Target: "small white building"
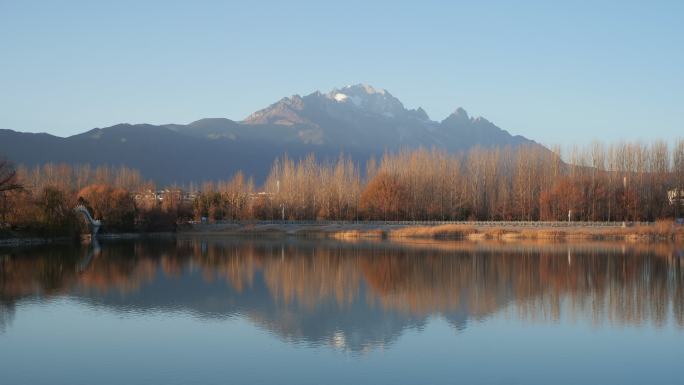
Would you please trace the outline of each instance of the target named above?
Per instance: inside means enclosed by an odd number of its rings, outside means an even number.
[[[668,198],[670,205],[674,205],[675,203],[684,204],[684,189],[673,189],[668,191]]]

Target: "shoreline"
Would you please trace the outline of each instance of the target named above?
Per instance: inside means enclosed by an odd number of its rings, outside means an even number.
[[[548,224],[529,222],[514,223],[508,222],[483,222],[468,222],[453,224],[418,222],[402,222],[398,223],[384,222],[331,222],[287,221],[280,223],[270,221],[258,222],[245,222],[208,223],[192,223],[181,225],[176,232],[128,233],[112,233],[98,234],[97,239],[102,241],[131,239],[162,238],[193,235],[212,236],[262,237],[286,237],[319,238],[343,240],[363,239],[457,241],[497,241],[504,242],[535,241],[556,242],[579,241],[613,241],[629,243],[684,243],[684,226],[667,223],[640,224],[632,226],[623,227],[620,223],[595,225],[583,223],[573,224],[556,223]],[[70,237],[19,237],[0,239],[0,247],[14,247],[51,244],[78,243],[78,238]],[[81,235],[80,243],[91,243],[89,235]]]
[[[92,242],[90,234],[84,234],[79,237],[68,237],[64,236],[50,237],[38,237],[32,236],[22,237],[0,238],[0,247],[10,247],[33,246],[53,244],[66,244],[71,243],[76,244],[80,243],[85,244]],[[156,232],[152,233],[115,233],[97,234],[96,239],[100,241],[115,240],[140,239],[151,238],[160,238],[175,237],[177,233],[171,232]]]
[[[178,234],[227,235],[240,236],[283,236],[320,237],[338,239],[418,239],[479,241],[484,240],[513,241],[526,240],[561,241],[613,241],[636,242],[684,242],[684,227],[668,223],[639,224],[623,227],[621,223],[596,225],[580,223],[563,224],[563,222],[548,224],[528,222],[512,223],[503,222],[499,226],[496,222],[445,224],[440,223],[430,224],[406,224],[349,222],[345,223],[324,222],[320,223],[310,222],[299,223],[293,222],[274,223],[270,222],[232,222],[230,223],[199,223],[189,224],[178,230]]]
[[[32,246],[36,245],[57,244],[62,244],[71,242],[74,239],[71,237],[14,237],[8,238],[0,239],[0,247],[9,247]]]

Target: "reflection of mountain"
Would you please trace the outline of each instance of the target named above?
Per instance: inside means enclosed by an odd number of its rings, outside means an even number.
[[[333,299],[323,300],[312,308],[296,300],[287,302],[275,299],[266,284],[262,272],[256,272],[250,285],[238,291],[223,280],[208,280],[201,272],[185,270],[181,276],[170,277],[161,272],[154,279],[137,290],[122,296],[118,291],[111,291],[101,294],[88,289],[76,290],[73,295],[96,306],[104,306],[122,311],[188,311],[200,317],[218,318],[238,316],[245,316],[255,323],[281,336],[289,341],[306,343],[314,345],[335,344],[356,351],[361,350],[368,346],[387,345],[397,338],[406,327],[422,327],[425,317],[414,317],[408,314],[369,307],[361,295],[342,307]]]
[[[594,320],[638,325],[648,321],[660,326],[671,318],[684,327],[684,276],[679,259],[646,251],[607,247],[595,249],[563,245],[540,247],[474,247],[463,244],[441,244],[437,247],[410,247],[387,243],[344,244],[325,241],[275,241],[193,240],[117,243],[103,245],[102,252],[85,267],[80,265],[88,250],[50,247],[29,252],[18,252],[0,259],[0,301],[9,316],[0,321],[0,328],[10,320],[14,303],[23,298],[35,296],[70,295],[95,306],[102,306],[119,311],[186,311],[201,317],[217,318],[242,316],[287,340],[311,344],[331,344],[355,351],[391,344],[408,328],[422,328],[433,314],[443,317],[456,329],[464,329],[470,320],[481,319],[512,305],[521,317],[540,320],[558,319],[564,311]]]

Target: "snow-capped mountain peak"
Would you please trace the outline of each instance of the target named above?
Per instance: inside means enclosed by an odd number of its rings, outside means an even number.
[[[339,93],[335,93],[335,94],[333,97],[336,101],[341,102],[347,101],[348,97],[346,94],[341,93],[337,92]]]
[[[406,148],[434,148],[454,152],[464,151],[474,146],[491,147],[539,145],[520,136],[514,136],[483,118],[473,118],[461,107],[441,122],[433,121],[422,108],[406,109],[401,102],[387,91],[363,84],[334,89],[328,93],[317,91],[304,96],[294,95],[283,98],[239,121],[224,119],[203,119],[186,125],[172,124],[162,126],[140,125],[120,125],[94,130],[67,138],[53,138],[28,151],[23,150],[36,134],[21,134],[0,130],[0,152],[30,164],[41,160],[26,155],[47,153],[58,147],[61,155],[52,157],[56,161],[79,161],[73,148],[80,148],[86,139],[95,151],[105,153],[104,159],[139,159],[132,166],[153,172],[150,177],[173,181],[177,176],[176,169],[188,170],[187,163],[202,158],[202,166],[189,170],[186,178],[214,179],[241,168],[249,173],[259,172],[264,177],[274,159],[286,153],[296,158],[312,153],[323,158],[335,159],[342,152],[361,160],[379,156],[388,151],[399,151]],[[144,155],[161,148],[171,149],[161,157],[178,161],[168,168],[174,171],[171,175],[160,169]],[[193,156],[176,156],[179,152]]]
[[[378,94],[383,95],[387,93],[388,92],[384,89],[379,89],[367,84],[361,83],[360,84],[352,85],[348,85],[343,88],[345,90],[362,90],[367,94],[371,95],[372,94]]]
[[[367,84],[347,85],[340,89],[335,89],[327,94],[327,98],[333,100],[338,103],[347,103],[369,113],[377,114],[388,117],[398,116],[406,111],[402,103],[388,92],[384,89],[376,88]]]

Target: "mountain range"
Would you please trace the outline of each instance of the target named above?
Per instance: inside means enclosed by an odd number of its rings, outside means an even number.
[[[30,166],[48,162],[123,165],[139,169],[145,177],[163,183],[199,181],[230,178],[237,169],[254,176],[257,182],[262,181],[267,174],[274,159],[286,153],[293,158],[299,158],[311,153],[322,159],[335,159],[341,152],[361,162],[386,152],[409,148],[438,148],[453,152],[465,151],[474,146],[489,147],[503,146],[540,145],[524,137],[512,135],[482,117],[473,118],[461,107],[442,121],[432,121],[422,108],[408,109],[386,90],[359,83],[323,93],[317,91],[305,96],[294,95],[280,100],[240,121],[223,118],[202,119],[186,125],[119,124],[104,128],[96,128],[70,137],[60,137],[44,133],[26,133],[5,129],[0,131],[0,153],[16,163]]]

